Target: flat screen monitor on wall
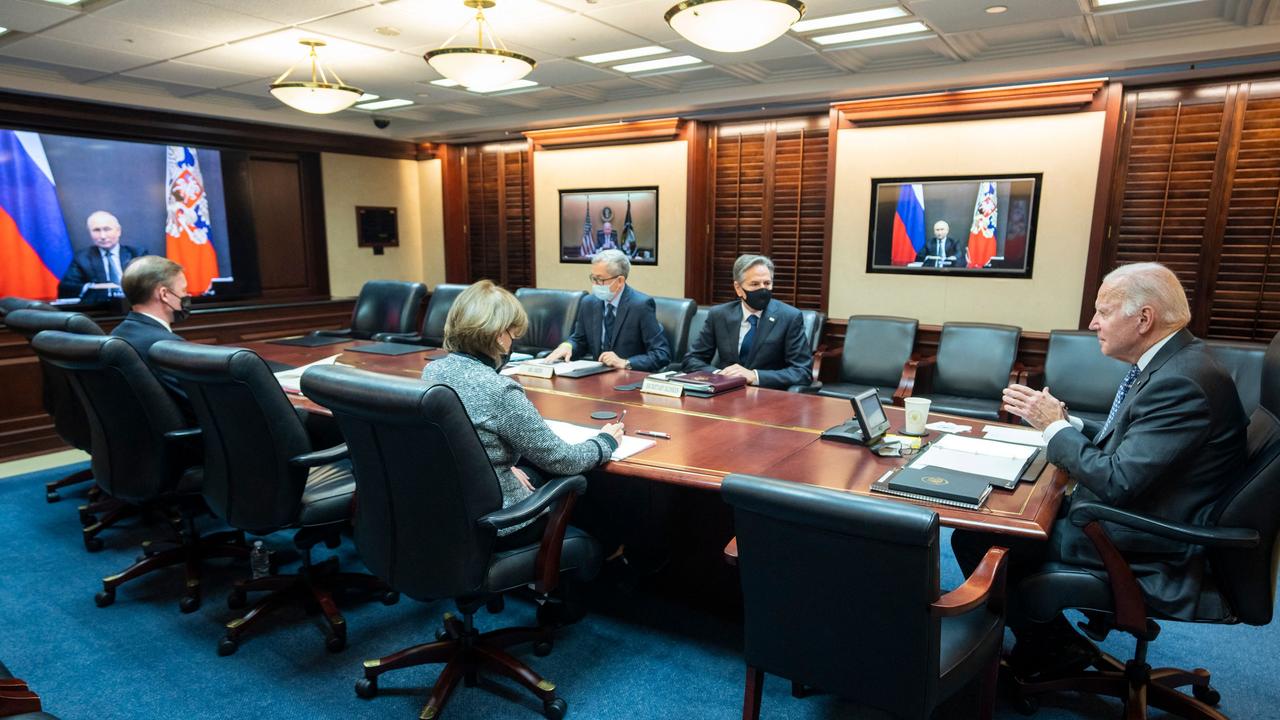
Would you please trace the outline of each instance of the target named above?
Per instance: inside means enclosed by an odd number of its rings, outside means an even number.
[[[867,263],[867,272],[884,272],[970,276],[1031,277],[1042,174],[995,174],[984,176],[872,179],[870,232]]]
[[[224,157],[219,150],[184,145],[129,142],[0,128],[0,296],[18,296],[70,305],[110,305],[120,302],[119,277],[132,259],[143,254],[166,256],[183,265],[191,295],[208,300],[255,294],[259,288],[251,224],[244,221],[247,212],[228,208],[227,194],[243,195],[234,179],[230,193],[224,189]],[[239,177],[240,153],[231,153],[231,174]]]
[[[560,242],[562,263],[589,263],[592,255],[602,250],[614,248],[626,253],[635,265],[656,265],[658,260],[658,187],[638,187],[634,188],[610,188],[560,191]]]

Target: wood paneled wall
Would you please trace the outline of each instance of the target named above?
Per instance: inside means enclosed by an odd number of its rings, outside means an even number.
[[[465,282],[472,282],[484,278],[490,279],[511,290],[535,285],[533,237],[532,178],[532,154],[526,142],[503,145],[467,146],[464,151],[465,186],[467,269]]]

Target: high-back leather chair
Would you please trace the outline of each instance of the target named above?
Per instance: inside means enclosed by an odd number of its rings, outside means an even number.
[[[1266,348],[1264,355],[1261,386],[1259,392],[1259,405],[1268,409],[1274,415],[1280,418],[1280,335],[1276,335]]]
[[[192,441],[198,431],[187,428],[181,411],[161,382],[126,341],[118,337],[77,335],[58,331],[43,331],[33,338],[32,347],[42,360],[64,371],[86,411],[91,435],[91,464],[95,482],[109,495],[139,506],[158,509],[179,508],[185,524],[174,547],[147,555],[122,572],[103,579],[103,590],[94,598],[101,608],[114,602],[118,585],[157,569],[181,563],[186,565],[185,593],[179,603],[183,612],[192,612],[200,606],[200,559],[207,557],[248,557],[240,533],[217,533],[201,539],[193,518],[205,509],[198,492],[203,473],[199,465],[201,454]]]
[[[327,622],[326,647],[335,652],[346,645],[347,625],[332,600],[332,590],[343,587],[382,588],[372,577],[335,573],[336,565],[312,565],[311,548],[322,540],[334,548],[341,542],[341,531],[349,525],[355,485],[344,446],[315,451],[305,425],[263,359],[248,349],[164,340],[151,347],[152,364],[180,382],[191,403],[202,430],[205,463],[202,493],[210,509],[230,526],[258,536],[297,527],[293,542],[303,557],[303,566],[296,575],[236,581],[229,604],[243,606],[247,592],[273,591],[242,617],[227,623],[227,632],[217,648],[221,656],[235,652],[244,633],[258,620],[268,615],[262,610],[275,607],[287,600],[310,600],[320,607]]]
[[[58,368],[42,361],[40,365],[42,378],[42,400],[44,409],[53,419],[55,432],[68,444],[85,452],[91,450],[91,440],[88,422],[83,408],[65,374]],[[104,334],[99,326],[83,314],[28,308],[11,310],[4,318],[6,326],[25,337],[29,341],[38,333],[45,330],[56,330],[77,334],[99,336]],[[60,499],[58,489],[93,479],[91,471],[83,470],[46,484],[46,498],[49,503]],[[92,541],[97,535],[97,531],[84,535],[91,546],[100,546]],[[94,524],[93,512],[84,518],[86,526]],[[95,529],[100,531],[105,525]]]
[[[656,317],[664,332],[668,341],[673,359],[682,359],[687,350],[690,337],[690,325],[695,313],[696,303],[690,298],[678,298],[660,297],[654,296]]]
[[[473,677],[479,669],[489,668],[517,678],[542,701],[547,717],[562,718],[566,705],[552,686],[503,649],[511,645],[534,641],[537,654],[550,652],[550,628],[540,623],[540,627],[477,632],[473,624],[474,613],[509,590],[530,585],[543,598],[554,590],[562,572],[573,571],[585,579],[594,574],[601,560],[598,546],[590,537],[567,525],[574,497],[586,489],[583,476],[553,478],[521,502],[504,509],[498,480],[459,398],[450,387],[338,367],[316,367],[304,374],[301,387],[306,396],[332,410],[348,443],[356,477],[358,500],[354,522],[355,541],[365,565],[393,588],[422,601],[453,597],[463,618],[446,616],[444,639],[364,663],[364,677],[357,685],[358,696],[373,697],[381,672],[426,663],[447,662],[422,716],[434,718],[460,676]],[[551,509],[541,544],[499,550],[497,532],[538,517]]]
[[[1231,376],[1236,386],[1244,411],[1249,415],[1259,405],[1261,390],[1261,382],[1266,346],[1258,343],[1217,340],[1206,340],[1206,346],[1212,356]]]
[[[946,323],[943,327],[936,356],[917,361],[917,373],[927,367],[932,370],[931,383],[927,382],[925,392],[913,391],[914,396],[928,397],[931,401],[930,411],[959,415],[993,421],[1001,420],[1001,393],[1010,383],[1015,364],[1021,328],[1007,325],[978,323]]]
[[[818,394],[847,399],[851,399],[861,393],[874,388],[883,404],[893,404],[895,393],[901,382],[905,365],[911,357],[918,325],[918,320],[898,317],[862,315],[849,317],[843,346],[840,351],[841,365],[837,382],[824,383]]]
[[[980,717],[991,717],[1003,630],[1004,548],[992,548],[969,580],[960,588],[944,596],[940,590],[938,514],[926,508],[849,494],[809,485],[743,475],[729,475],[722,484],[722,496],[733,508],[743,600],[747,689],[744,702],[743,720],[758,719],[764,672],[790,679],[795,685],[827,691],[902,718],[927,718],[937,705],[977,676],[983,679]]]
[[[2,320],[11,312],[18,310],[26,309],[50,311],[56,311],[56,307],[46,302],[14,296],[7,296],[0,299],[0,320]]]
[[[1105,422],[1116,393],[1130,366],[1126,363],[1103,355],[1096,335],[1093,331],[1065,330],[1052,330],[1050,336],[1044,366],[1042,386],[1047,386],[1052,394],[1067,404],[1070,414],[1084,419]]]
[[[825,314],[816,310],[806,309],[800,310],[802,318],[802,324],[809,343],[809,351],[811,355],[817,352],[821,343],[821,336],[825,321]]]
[[[413,282],[377,280],[364,283],[353,309],[350,326],[344,329],[314,331],[314,335],[368,339],[379,333],[413,333],[418,313],[427,292],[425,284]]]
[[[438,348],[443,346],[444,330],[448,314],[457,296],[470,286],[463,284],[439,284],[432,292],[428,300],[421,327],[418,333],[380,333],[374,336],[373,340],[418,345]]]
[[[516,340],[512,349],[516,352],[535,354],[552,350],[571,336],[579,305],[585,293],[580,291],[534,288],[518,288],[514,294],[525,310],[528,317],[528,328],[524,336]]]
[[[1045,682],[1015,684],[1020,710],[1034,711],[1038,693],[1071,689],[1103,694],[1143,703],[1144,711],[1128,706],[1126,717],[1146,717],[1145,706],[1159,708],[1181,717],[1202,720],[1220,720],[1223,716],[1212,708],[1221,700],[1207,670],[1151,669],[1146,660],[1148,646],[1161,631],[1156,621],[1166,620],[1267,625],[1272,619],[1276,602],[1276,579],[1280,564],[1280,424],[1265,406],[1253,411],[1248,431],[1248,457],[1236,480],[1210,509],[1203,524],[1173,522],[1096,503],[1074,504],[1068,518],[1089,536],[1107,570],[1103,577],[1064,564],[1048,564],[1019,586],[1018,610],[1034,622],[1055,618],[1062,609],[1077,608],[1090,611],[1093,617],[1085,632],[1097,641],[1116,629],[1136,638],[1134,657],[1125,663],[1099,650],[1093,669]],[[1177,541],[1204,549],[1206,585],[1219,589],[1228,616],[1169,617],[1147,607],[1141,589],[1127,561],[1111,541],[1108,528],[1119,528],[1132,543],[1137,535],[1151,535],[1163,542]],[[1177,687],[1191,685],[1191,697],[1179,692]]]

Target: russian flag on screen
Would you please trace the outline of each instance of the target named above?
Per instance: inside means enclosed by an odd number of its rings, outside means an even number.
[[[983,268],[996,254],[996,237],[998,217],[997,198],[997,187],[995,182],[984,181],[979,184],[973,219],[969,235],[968,246],[969,268]]]
[[[56,298],[58,281],[71,264],[73,252],[56,193],[53,176],[38,134],[0,129],[0,296],[18,296],[32,299],[49,300]]]
[[[925,239],[923,198],[923,184],[905,184],[900,187],[900,192],[894,218],[891,261],[892,265],[905,265],[914,261],[920,249],[924,247]]]

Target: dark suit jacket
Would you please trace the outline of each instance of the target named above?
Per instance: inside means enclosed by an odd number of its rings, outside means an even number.
[[[954,265],[961,266],[964,264],[964,258],[959,256],[960,245],[958,241],[948,236],[943,240],[944,257],[955,257]],[[927,256],[937,256],[938,241],[933,237],[929,237],[921,250],[917,253],[916,262],[924,262]]]
[[[631,362],[633,369],[653,372],[664,367],[670,360],[671,353],[668,341],[656,317],[655,302],[651,297],[626,285],[620,297],[612,337],[602,344],[604,309],[605,303],[589,295],[581,300],[570,341],[573,346],[573,358],[589,355],[597,359],[602,352],[611,351]]]
[[[1247,420],[1230,376],[1212,359],[1205,345],[1184,329],[1175,334],[1137,377],[1108,432],[1098,436],[1102,423],[1087,421],[1084,434],[1070,427],[1056,433],[1047,447],[1048,459],[1068,472],[1079,483],[1071,502],[1093,501],[1165,519],[1190,523],[1203,522],[1212,505],[1236,476],[1246,457]],[[1202,584],[1203,559],[1199,549],[1107,524],[1107,532],[1130,561],[1152,607],[1164,613],[1186,618],[1218,616],[1223,608],[1214,590]],[[1053,530],[1059,556],[1066,562],[1085,566],[1100,574],[1101,563],[1082,530],[1061,519]]]
[[[694,339],[683,365],[684,372],[719,369],[711,363],[718,357],[719,368],[735,364],[758,371],[760,387],[784,389],[793,385],[808,385],[811,381],[812,357],[800,310],[774,298],[762,313],[749,357],[739,358],[739,332],[743,317],[742,301],[736,300],[712,308],[698,337]]]
[[[101,302],[108,299],[108,292],[100,290],[87,290],[82,298],[81,291],[86,283],[109,282],[100,249],[95,245],[91,245],[76,252],[71,265],[60,280],[58,294],[59,298],[72,298],[79,297],[85,302]],[[122,273],[132,259],[147,254],[146,250],[119,244],[119,260]]]
[[[182,337],[165,328],[160,322],[142,313],[131,311],[112,332],[112,336],[123,338],[135,349],[144,362],[151,366],[157,377],[174,396],[180,406],[189,418],[194,417],[186,394],[176,380],[160,372],[156,372],[149,356],[151,345],[164,340],[185,340]]]
[[[622,241],[617,229],[606,235],[603,230],[596,230],[596,238],[595,253],[605,249],[613,248],[620,249]]]

